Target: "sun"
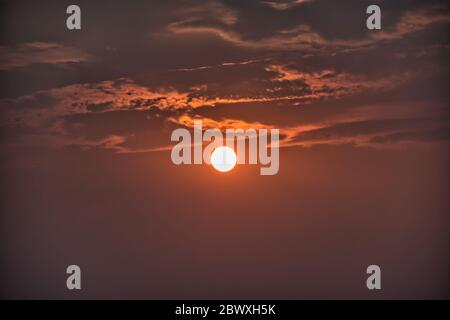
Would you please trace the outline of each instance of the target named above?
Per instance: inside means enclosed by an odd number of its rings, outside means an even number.
[[[232,148],[226,146],[223,146],[216,148],[213,152],[211,156],[211,163],[213,167],[217,170],[221,172],[227,172],[231,170],[235,167],[237,161],[237,157],[236,154]]]

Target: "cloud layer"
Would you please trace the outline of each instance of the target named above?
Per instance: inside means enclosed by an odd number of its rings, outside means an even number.
[[[222,128],[260,126],[279,128],[282,133],[282,147],[344,144],[378,147],[397,145],[408,142],[432,143],[447,140],[448,113],[445,107],[448,95],[433,83],[445,83],[449,70],[439,62],[448,55],[449,45],[445,34],[450,21],[447,5],[439,0],[422,5],[412,1],[410,6],[383,4],[383,30],[371,32],[365,29],[363,5],[355,5],[346,13],[349,18],[359,15],[350,28],[346,27],[347,19],[342,19],[341,33],[335,34],[328,28],[336,21],[326,21],[328,1],[255,1],[247,5],[232,1],[210,1],[207,6],[195,1],[187,1],[185,5],[177,5],[175,10],[169,2],[157,8],[168,13],[157,23],[143,27],[140,19],[133,25],[121,28],[122,17],[112,17],[118,24],[113,26],[107,21],[98,21],[98,28],[90,28],[88,37],[64,41],[68,37],[55,34],[51,39],[37,38],[32,41],[14,43],[13,39],[1,47],[0,71],[8,85],[15,78],[29,84],[21,90],[27,93],[17,95],[4,93],[0,102],[3,111],[2,126],[12,138],[8,143],[19,143],[25,141],[58,141],[53,146],[77,145],[89,149],[101,148],[121,152],[165,150],[170,130],[177,126],[191,127],[193,119],[204,119],[205,123]],[[44,72],[47,76],[41,82],[29,83],[27,76]],[[120,35],[125,31],[136,37],[136,41],[123,37],[113,37],[115,27]],[[311,21],[311,15],[322,10],[325,21]],[[99,33],[103,27],[113,27],[102,41]],[[148,7],[136,6],[140,12]],[[61,81],[63,72],[68,80]]]

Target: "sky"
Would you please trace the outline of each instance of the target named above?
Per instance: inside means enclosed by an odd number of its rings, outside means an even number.
[[[450,298],[449,281],[449,94],[449,7],[447,1],[421,0],[380,1],[382,30],[368,30],[366,8],[373,3],[365,0],[207,1],[75,1],[81,9],[81,30],[66,29],[66,9],[73,1],[16,1],[0,1],[0,102],[1,238],[0,295],[4,298],[43,299],[47,298],[232,299],[412,299]],[[280,164],[278,175],[260,176],[258,165],[242,164],[224,175],[208,165],[173,165],[170,156],[172,131],[178,128],[192,129],[194,120],[203,120],[203,128],[276,128],[280,130]],[[66,266],[78,264],[82,271],[82,291],[66,290]],[[366,268],[373,263],[382,269],[382,290],[368,291]]]

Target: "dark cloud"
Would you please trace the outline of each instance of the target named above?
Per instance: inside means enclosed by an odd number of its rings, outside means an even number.
[[[384,135],[377,136],[372,138],[369,142],[378,143],[401,142],[410,141],[429,142],[450,141],[450,134],[449,136],[450,128],[447,126],[445,126],[440,128],[432,130],[414,131],[408,131],[400,132]]]
[[[288,141],[292,145],[309,145],[325,143],[326,144],[336,144],[349,143],[362,146],[369,146],[373,143],[381,144],[408,141],[429,142],[448,141],[448,121],[441,119],[388,119],[386,120],[380,120],[358,121],[345,123],[341,123],[312,130],[300,132],[293,141]]]

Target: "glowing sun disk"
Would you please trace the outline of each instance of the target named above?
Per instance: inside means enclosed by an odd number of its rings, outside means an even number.
[[[227,172],[231,170],[235,167],[237,161],[237,157],[235,152],[234,151],[234,150],[229,147],[225,146],[221,146],[221,147],[216,148],[213,152],[211,156],[211,163],[213,167],[217,170],[221,172]]]

